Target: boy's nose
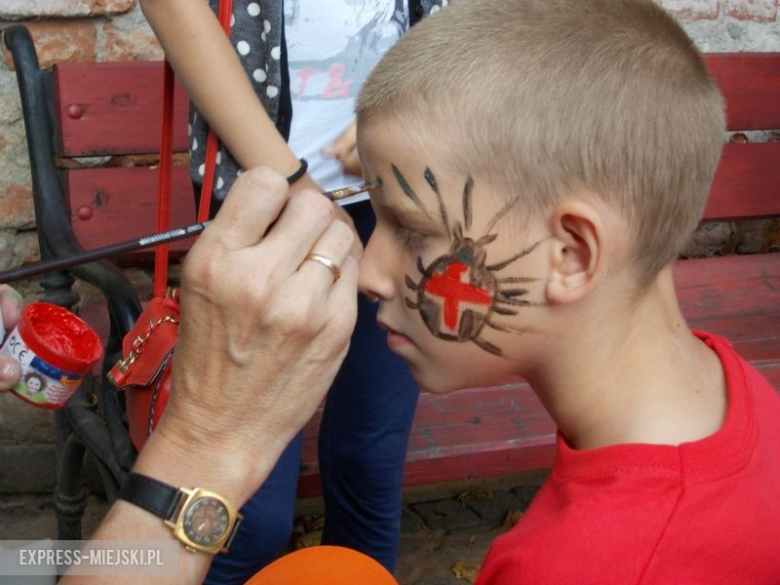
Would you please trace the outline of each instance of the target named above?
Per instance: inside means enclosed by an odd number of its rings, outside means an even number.
[[[393,282],[391,276],[391,259],[389,254],[383,254],[375,236],[373,234],[367,244],[359,264],[358,289],[372,301],[391,299],[393,295]]]

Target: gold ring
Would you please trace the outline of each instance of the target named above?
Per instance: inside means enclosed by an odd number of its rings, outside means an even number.
[[[333,277],[333,282],[338,281],[341,275],[341,269],[335,262],[328,258],[322,255],[315,253],[308,253],[305,258],[305,260],[311,260],[319,263],[323,265],[329,269],[332,273]]]

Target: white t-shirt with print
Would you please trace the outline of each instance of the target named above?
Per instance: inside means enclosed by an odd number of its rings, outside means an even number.
[[[289,144],[296,156],[307,159],[311,176],[324,189],[328,190],[358,183],[359,178],[343,174],[341,165],[335,158],[322,156],[321,150],[337,139],[353,120],[355,99],[363,82],[374,65],[408,27],[407,0],[284,0],[285,31],[288,53],[293,114]]]

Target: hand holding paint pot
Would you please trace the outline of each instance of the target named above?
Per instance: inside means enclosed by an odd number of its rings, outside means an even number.
[[[86,375],[100,359],[103,353],[103,347],[96,333],[84,322],[68,310],[53,304],[40,302],[28,305],[23,311],[17,325],[6,339],[0,350],[0,357],[13,358],[21,364],[22,371],[21,380],[10,390],[19,398],[33,405],[49,409],[62,408],[78,387]]]
[[[16,327],[21,315],[22,301],[21,297],[14,289],[7,285],[0,285],[0,346],[5,338],[7,331],[6,327],[11,328]],[[20,363],[15,359],[11,357],[0,355],[0,392],[11,390],[19,383],[22,369]]]

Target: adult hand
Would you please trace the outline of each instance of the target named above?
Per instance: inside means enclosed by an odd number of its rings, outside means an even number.
[[[357,263],[349,254],[354,238],[352,229],[334,217],[334,206],[316,190],[302,190],[289,197],[285,178],[266,168],[245,172],[236,182],[219,213],[188,254],[182,273],[180,337],[173,365],[173,388],[166,412],[155,434],[197,456],[214,462],[212,476],[229,475],[229,484],[245,486],[232,495],[239,503],[260,485],[283,449],[315,412],[336,374],[345,355],[356,317]],[[305,258],[312,252],[333,260],[342,272],[338,280],[326,265]],[[273,461],[258,466],[258,453]]]
[[[323,150],[324,156],[331,156],[338,159],[346,173],[361,177],[363,176],[361,167],[358,155],[356,137],[356,121],[353,121],[350,125],[335,142]]]
[[[18,323],[21,315],[22,303],[21,297],[16,290],[4,284],[0,286],[0,310],[2,313],[2,321],[5,328],[5,332],[10,332]],[[0,392],[10,390],[18,384],[21,376],[21,366],[17,360],[7,356],[0,356]]]

